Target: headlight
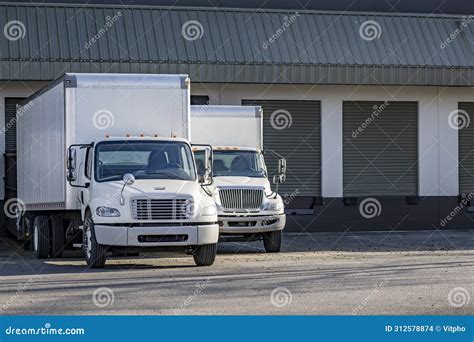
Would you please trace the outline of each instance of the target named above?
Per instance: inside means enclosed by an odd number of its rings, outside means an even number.
[[[120,217],[120,212],[118,209],[104,206],[99,206],[101,207],[97,207],[96,211],[96,215],[98,216],[105,217]]]
[[[283,209],[283,203],[280,201],[274,201],[270,202],[267,202],[262,205],[262,210],[278,211]]]
[[[204,216],[213,216],[217,214],[217,212],[216,207],[212,205],[213,206],[208,206],[203,208],[201,212],[201,215]]]

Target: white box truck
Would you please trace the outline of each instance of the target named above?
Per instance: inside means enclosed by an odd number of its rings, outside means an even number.
[[[217,205],[221,241],[245,241],[262,239],[267,252],[280,252],[282,231],[285,226],[286,219],[282,198],[270,187],[269,176],[264,161],[262,150],[263,144],[263,113],[261,107],[249,106],[241,106],[206,105],[202,106],[191,106],[191,125],[193,142],[211,144],[213,149],[213,183],[208,187]],[[194,148],[195,157],[201,174],[205,173],[206,157],[205,149]],[[286,166],[286,160],[280,159],[278,174],[274,175],[273,182],[277,185],[285,180]]]
[[[196,265],[210,265],[214,262],[218,237],[217,213],[214,201],[201,187],[210,180],[211,164],[207,165],[208,172],[202,177],[198,177],[190,142],[190,83],[187,75],[95,74],[67,74],[25,100],[18,106],[17,141],[18,149],[17,171],[19,208],[18,229],[32,239],[32,247],[38,258],[59,257],[66,246],[82,247],[88,267],[103,267],[109,253],[138,253],[146,248],[154,250],[177,249],[193,254]]]

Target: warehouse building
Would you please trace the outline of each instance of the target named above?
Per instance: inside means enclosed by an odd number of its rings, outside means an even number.
[[[0,119],[4,128],[0,144],[3,154],[4,181],[0,187],[0,197],[6,202],[15,196],[16,149],[15,132],[16,103],[65,72],[126,73],[187,73],[192,78],[192,104],[261,105],[264,110],[264,142],[270,175],[277,168],[273,150],[288,159],[287,181],[279,189],[286,199],[289,231],[439,229],[474,227],[470,199],[474,189],[474,123],[469,121],[474,114],[474,18],[468,14],[379,13],[290,9],[270,9],[122,6],[118,5],[0,4],[0,22],[4,28],[0,46]]]

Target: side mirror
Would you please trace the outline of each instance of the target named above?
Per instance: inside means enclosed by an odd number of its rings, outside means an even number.
[[[67,173],[67,180],[68,182],[72,182],[77,180],[77,175],[76,171],[72,171],[68,170]]]
[[[134,175],[130,173],[126,173],[125,175],[124,173],[123,179],[124,185],[130,186],[131,185],[135,183],[135,179]]]
[[[199,177],[199,181],[204,185],[208,185],[212,184],[213,168],[213,157],[212,148],[213,147],[209,146],[205,148],[205,157],[204,174]]]
[[[123,175],[123,180],[124,184],[122,187],[120,194],[120,199],[119,201],[121,205],[123,205],[125,204],[125,200],[123,196],[123,192],[126,186],[129,186],[135,183],[135,179],[134,175],[130,173],[127,173]]]
[[[277,175],[274,175],[273,178],[273,183],[275,184],[279,184],[283,183],[286,179],[286,176],[281,174]]]
[[[281,175],[286,175],[287,169],[286,159],[283,158],[279,160],[278,165],[278,173]]]
[[[193,148],[196,147],[199,149],[196,149],[200,151],[204,150],[204,165],[200,167],[202,168],[197,170],[198,172],[198,180],[201,185],[211,185],[213,182],[213,150],[211,145],[205,144],[192,144]]]
[[[67,180],[70,182],[75,181],[77,180],[76,163],[76,151],[74,148],[70,147],[68,150],[67,159]]]

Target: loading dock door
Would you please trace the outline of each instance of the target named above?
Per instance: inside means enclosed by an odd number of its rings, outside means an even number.
[[[22,98],[5,98],[5,150],[8,154],[8,152],[16,152],[16,124],[17,120],[16,115],[16,105],[24,99]]]
[[[471,122],[467,125],[460,127],[458,132],[459,150],[459,193],[474,193],[474,102],[459,102],[459,115],[465,115],[466,112]]]
[[[17,181],[16,158],[16,124],[17,122],[16,105],[24,99],[22,98],[5,98],[5,125],[4,129],[5,135],[4,174],[5,200],[16,198],[17,194]]]
[[[418,192],[418,113],[417,102],[386,102],[364,101],[344,101],[343,106],[343,175],[344,197],[351,197],[376,195],[383,196],[416,196]]]
[[[264,118],[263,131],[263,142],[265,150],[273,150],[285,157],[287,161],[287,181],[279,186],[279,193],[287,197],[296,193],[299,198],[307,196],[312,198],[321,196],[321,145],[320,124],[321,108],[320,101],[243,100],[242,105],[258,105],[263,107]],[[265,158],[270,177],[277,172],[278,158],[271,153],[266,153]]]
[[[16,107],[17,103],[21,102],[24,98],[5,98],[4,106],[5,110],[5,116],[4,137],[5,141],[4,166],[4,201],[18,197],[17,196],[17,180],[16,157],[16,126],[17,120]],[[4,227],[6,228],[14,234],[16,234],[16,229],[15,220],[4,216],[3,221]]]

